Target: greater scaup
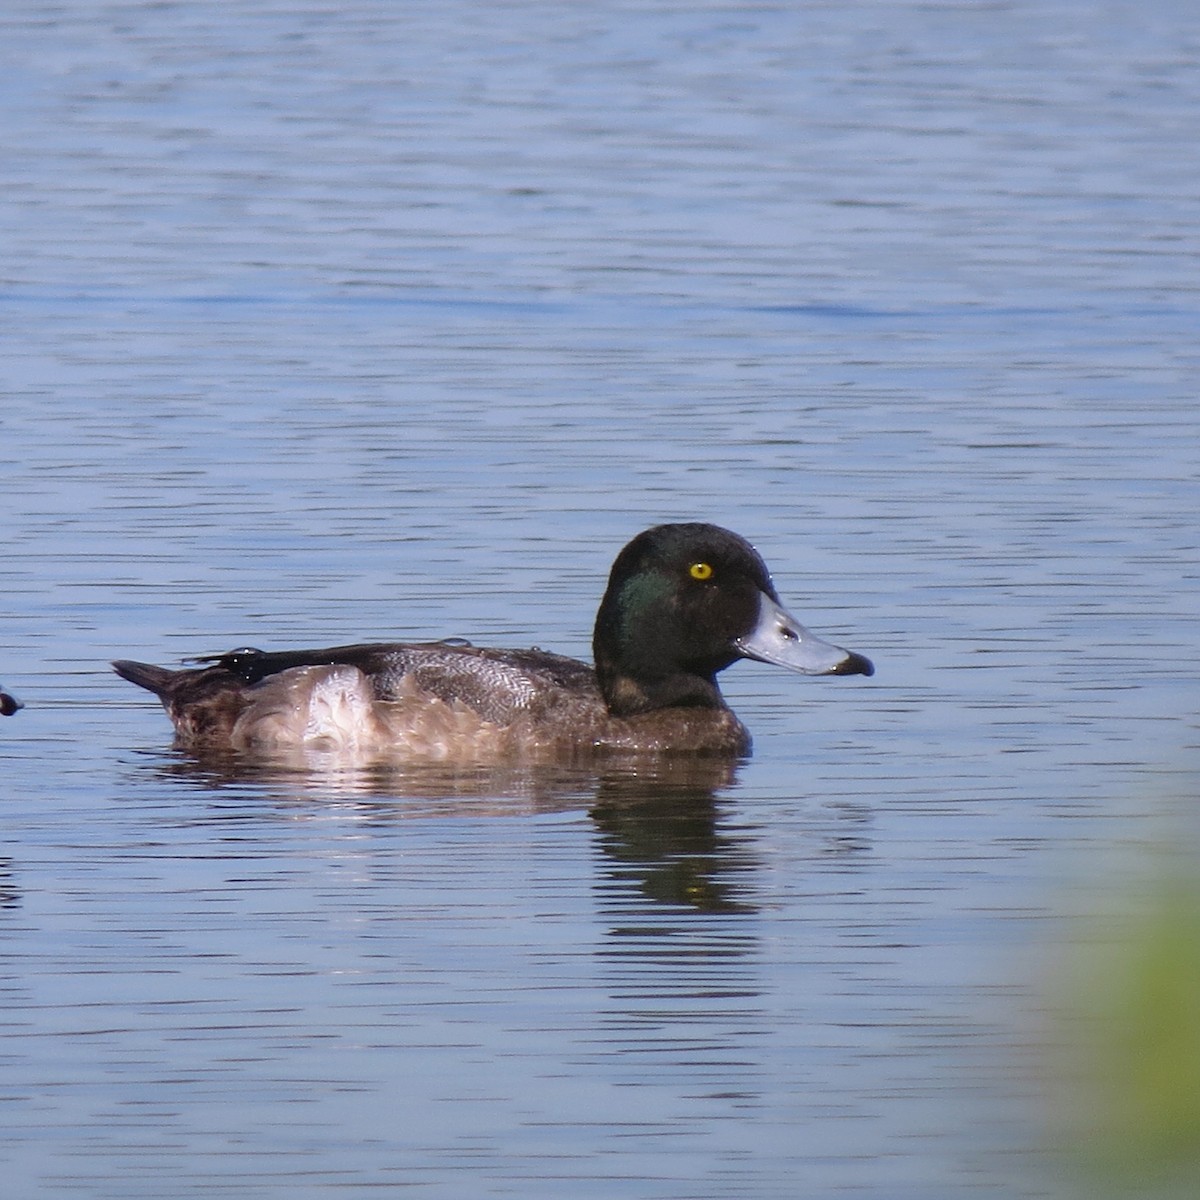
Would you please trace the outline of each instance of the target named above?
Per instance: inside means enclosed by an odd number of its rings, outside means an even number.
[[[12,694],[0,687],[0,715],[7,716],[12,716],[25,705]]]
[[[598,751],[741,755],[750,749],[749,733],[727,706],[716,683],[717,673],[744,657],[807,674],[872,675],[870,660],[821,640],[804,628],[781,604],[761,556],[740,536],[708,523],[660,525],[638,535],[617,556],[598,612],[593,641],[595,666],[538,649],[486,649],[463,642],[357,644],[326,649],[274,652],[245,648],[199,660],[202,668],[173,670],[127,660],[113,663],[118,675],[157,694],[175,725],[179,744],[186,748],[270,752],[308,746],[409,758],[482,758],[559,756]]]

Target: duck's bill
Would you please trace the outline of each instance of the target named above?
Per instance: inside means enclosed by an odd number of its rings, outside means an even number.
[[[864,656],[831,644],[814,635],[801,624],[783,607],[764,593],[760,597],[759,622],[750,633],[735,640],[735,646],[743,656],[805,674],[873,675],[874,665]]]

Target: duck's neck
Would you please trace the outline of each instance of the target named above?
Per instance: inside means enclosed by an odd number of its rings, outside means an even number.
[[[653,678],[640,669],[636,675],[622,671],[616,663],[602,664],[597,660],[597,676],[607,708],[612,715],[626,717],[668,708],[699,708],[722,709],[727,708],[714,677],[705,677],[680,671]]]

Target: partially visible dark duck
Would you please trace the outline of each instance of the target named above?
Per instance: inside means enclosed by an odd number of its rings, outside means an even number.
[[[748,732],[726,705],[715,675],[742,657],[809,674],[873,674],[869,659],[816,638],[783,608],[762,559],[744,539],[714,525],[693,523],[657,526],[633,538],[616,559],[597,616],[593,641],[595,666],[537,649],[490,649],[459,642],[356,644],[325,649],[274,652],[243,648],[202,660],[204,667],[175,671],[125,660],[112,664],[122,677],[158,695],[184,747],[266,752],[305,745],[413,758],[486,758],[555,756],[609,751],[745,754],[751,745]]]
[[[11,716],[24,707],[23,703],[0,685],[0,715],[7,716]]]

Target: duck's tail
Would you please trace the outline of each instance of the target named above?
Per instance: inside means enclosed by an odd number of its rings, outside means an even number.
[[[154,665],[127,660],[116,660],[111,665],[117,674],[128,681],[152,692],[161,699],[168,690],[178,672]]]

